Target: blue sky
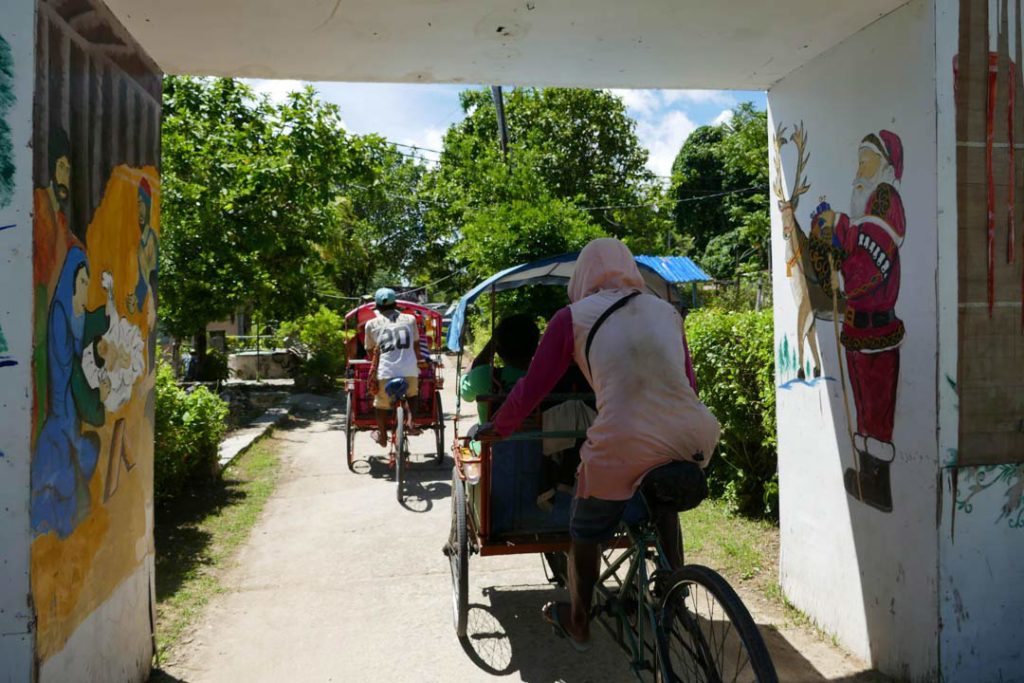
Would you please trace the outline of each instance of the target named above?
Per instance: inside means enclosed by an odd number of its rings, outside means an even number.
[[[440,150],[444,131],[461,118],[458,93],[469,86],[459,85],[433,85],[342,83],[312,83],[323,99],[339,105],[346,127],[350,132],[362,134],[375,132],[394,142]],[[626,103],[628,114],[637,121],[637,136],[649,152],[649,167],[658,175],[668,175],[675,156],[686,137],[697,126],[725,119],[736,104],[750,99],[762,110],[765,106],[765,94],[761,92],[710,90],[612,90]],[[277,100],[303,84],[298,81],[252,80],[248,83]]]

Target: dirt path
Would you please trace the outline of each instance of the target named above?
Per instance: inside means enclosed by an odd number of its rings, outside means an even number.
[[[432,433],[413,439],[412,496],[406,509],[399,506],[383,460],[375,456],[362,463],[358,474],[349,473],[344,460],[341,410],[332,410],[292,420],[277,436],[285,443],[279,484],[236,564],[222,579],[228,590],[212,601],[195,629],[164,667],[165,679],[190,683],[308,681],[473,682],[509,676],[511,681],[579,683],[634,680],[620,650],[601,633],[590,653],[578,656],[564,643],[554,639],[538,617],[541,605],[563,594],[546,583],[539,556],[473,557],[470,564],[470,644],[463,648],[452,629],[449,568],[440,550],[449,530],[451,461],[439,466],[426,459],[433,446]],[[780,630],[765,628],[783,681],[874,681],[856,661],[802,629]],[[364,457],[382,453],[364,433],[357,437],[357,452]],[[767,600],[763,610],[754,603],[760,622],[771,616]],[[454,409],[454,396],[449,392],[445,406]]]

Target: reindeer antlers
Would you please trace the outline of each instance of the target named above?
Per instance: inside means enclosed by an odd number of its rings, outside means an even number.
[[[780,202],[786,202],[795,210],[798,205],[799,196],[807,192],[810,188],[806,174],[806,169],[809,158],[806,147],[808,137],[802,120],[799,125],[795,127],[791,136],[786,137],[786,128],[780,124],[777,124],[773,143],[775,151],[774,167],[775,177],[773,184],[773,191]],[[794,188],[786,198],[782,179],[781,152],[781,147],[789,141],[793,141],[798,153],[798,160]]]

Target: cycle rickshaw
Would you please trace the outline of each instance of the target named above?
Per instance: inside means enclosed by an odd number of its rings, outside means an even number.
[[[405,477],[409,454],[408,435],[426,430],[434,431],[437,463],[443,459],[445,450],[444,429],[444,414],[441,395],[443,380],[437,358],[442,346],[442,315],[435,310],[412,302],[399,300],[395,303],[399,310],[416,318],[423,355],[431,359],[430,363],[419,371],[419,385],[417,394],[396,402],[396,407],[388,423],[388,428],[393,434],[389,456],[393,456],[398,501],[403,502]],[[377,429],[377,421],[369,384],[372,361],[367,355],[365,344],[365,324],[377,314],[375,304],[370,302],[349,311],[345,316],[346,328],[353,333],[348,342],[348,356],[345,386],[346,396],[345,431],[347,461],[349,469],[354,471],[355,454],[355,432]]]
[[[778,680],[763,640],[746,607],[724,578],[710,568],[690,564],[674,571],[667,563],[653,523],[653,510],[671,501],[672,512],[693,507],[707,495],[703,472],[693,463],[676,463],[689,466],[684,479],[657,480],[654,469],[628,506],[618,536],[603,549],[602,571],[595,593],[594,617],[629,656],[631,668],[639,679],[667,683],[689,681],[754,681],[772,683]],[[578,382],[562,383],[517,432],[503,439],[482,439],[474,445],[461,428],[458,407],[454,422],[451,528],[443,551],[450,561],[454,625],[459,638],[466,639],[469,607],[468,573],[470,556],[540,553],[551,581],[564,587],[567,577],[568,524],[572,490],[564,485],[539,496],[549,485],[551,465],[547,462],[548,442],[575,442],[576,459],[587,432],[580,430],[544,431],[545,411],[567,401],[593,402],[593,394],[584,379],[583,392]],[[534,285],[566,285],[574,270],[577,254],[567,254],[507,269],[482,282],[463,296],[453,314],[447,341],[448,350],[457,353],[457,371],[461,379],[463,343],[468,309],[480,295],[489,295],[493,332],[496,295],[503,291]],[[650,264],[650,257],[636,258],[649,293],[677,304],[675,282]],[[506,396],[494,394],[480,397],[487,402],[491,416]],[[680,490],[689,502],[678,504]]]

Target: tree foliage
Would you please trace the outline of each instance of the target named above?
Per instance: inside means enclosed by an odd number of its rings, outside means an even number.
[[[716,278],[731,279],[741,274],[766,270],[769,264],[770,223],[768,210],[767,115],[748,102],[737,106],[730,121],[717,125],[700,127],[693,132],[682,146],[673,166],[674,215],[677,234],[692,236],[695,256],[704,268]]]
[[[647,152],[640,144],[621,99],[605,91],[553,88],[539,89],[515,89],[506,94],[505,107],[509,138],[507,158],[499,147],[497,114],[489,90],[468,90],[461,95],[465,118],[447,131],[439,166],[424,179],[420,194],[429,204],[425,221],[431,236],[446,236],[452,249],[445,268],[465,275],[451,284],[462,288],[497,271],[519,263],[578,249],[595,236],[615,235],[642,252],[664,242],[671,225],[662,194],[652,173],[646,168]]]
[[[165,79],[163,134],[163,204],[160,260],[162,317],[166,329],[176,337],[198,335],[209,322],[223,319],[241,306],[257,310],[263,320],[292,319],[315,309],[329,295],[361,293],[379,264],[388,264],[400,272],[412,268],[429,252],[418,208],[406,200],[417,188],[424,170],[378,136],[356,136],[345,133],[338,108],[317,98],[311,87],[291,93],[283,103],[275,104],[233,79],[201,79],[171,76]]]

